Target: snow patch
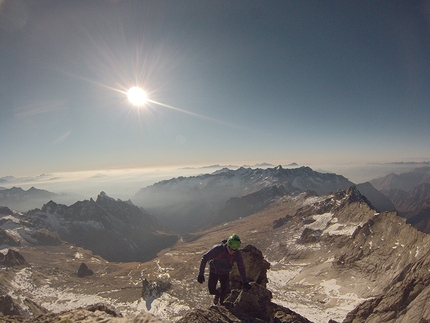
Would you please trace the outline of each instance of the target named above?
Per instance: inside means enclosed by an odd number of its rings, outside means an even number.
[[[315,222],[305,225],[305,227],[306,227],[313,230],[324,230],[327,226],[328,223],[332,220],[333,216],[333,214],[331,213],[323,213],[325,214],[317,215],[313,215],[312,218]]]

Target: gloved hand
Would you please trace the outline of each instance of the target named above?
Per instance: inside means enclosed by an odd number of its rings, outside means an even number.
[[[200,275],[199,273],[197,280],[201,285],[205,280],[204,275]]]
[[[253,287],[247,282],[245,283],[243,283],[243,289],[248,291],[249,290]]]

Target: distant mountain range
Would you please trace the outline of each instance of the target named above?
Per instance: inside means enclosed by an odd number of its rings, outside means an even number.
[[[27,190],[23,190],[22,188],[18,187],[13,187],[9,189],[4,188],[0,188],[0,205],[7,206],[12,209],[22,211],[26,211],[32,208],[36,205],[40,206],[52,199],[58,196],[57,194],[44,190],[33,187]]]
[[[10,216],[3,224],[10,228],[19,228],[14,237],[35,245],[57,245],[60,240],[88,249],[110,261],[147,261],[155,257],[158,251],[174,244],[179,239],[177,235],[163,232],[155,218],[133,204],[129,201],[116,200],[101,192],[95,201],[91,199],[77,202],[70,206],[63,205],[50,201],[40,209],[34,209],[24,214],[13,216],[14,212],[4,206],[1,210],[1,214]]]
[[[411,171],[398,174],[392,173],[383,177],[371,180],[370,183],[377,189],[381,191],[388,191],[392,189],[397,189],[405,191],[408,191],[419,185],[423,183],[430,183],[430,165],[425,167],[420,167],[416,168]]]
[[[9,188],[0,187],[0,206],[6,206],[11,209],[23,212],[39,207],[51,200],[55,200],[59,203],[67,203],[65,204],[74,203],[82,197],[76,194],[58,194],[45,190],[32,187],[26,191],[20,187],[15,187]]]
[[[286,193],[302,192],[308,190],[314,191],[318,194],[324,194],[347,188],[355,184],[341,175],[318,173],[307,167],[303,167],[291,169],[284,169],[281,165],[273,168],[261,169],[241,168],[234,170],[225,168],[210,174],[188,177],[181,177],[159,182],[147,187],[140,189],[132,199],[133,203],[144,208],[158,219],[163,225],[172,230],[183,233],[195,231],[208,220],[211,216],[225,207],[228,200],[232,198],[238,198],[275,186],[283,186],[282,191]]]
[[[383,177],[370,181],[370,183],[388,197],[392,201],[400,215],[406,218],[408,222],[423,232],[430,233],[430,166],[415,168],[411,171],[398,174],[393,173]]]
[[[430,177],[430,166],[421,167],[407,173],[393,174],[364,183],[356,184],[339,175],[314,171],[308,167],[300,167],[288,169],[279,166],[265,169],[259,168],[254,169],[242,167],[234,170],[223,168],[209,174],[175,178],[159,182],[138,191],[132,199],[134,204],[143,207],[169,230],[180,233],[188,233],[210,225],[242,217],[264,208],[281,196],[306,191],[314,191],[317,195],[332,192],[354,185],[367,197],[374,207],[380,211],[397,210],[401,216],[406,217],[409,223],[424,232],[430,233],[429,187]],[[0,188],[0,206],[6,206],[11,209],[23,212],[40,207],[50,201],[62,204],[74,204],[79,198],[70,194],[58,194],[32,187],[28,191],[16,186],[9,189]]]

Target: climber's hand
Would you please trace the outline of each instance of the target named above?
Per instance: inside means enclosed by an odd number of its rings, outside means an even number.
[[[247,282],[245,283],[243,283],[243,289],[248,291],[249,290],[253,287]]]
[[[198,275],[197,281],[201,284],[205,281],[204,275]]]

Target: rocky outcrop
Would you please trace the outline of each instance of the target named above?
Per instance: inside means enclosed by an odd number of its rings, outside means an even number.
[[[227,297],[223,306],[212,306],[207,309],[196,309],[189,312],[178,321],[178,323],[209,323],[213,322],[222,323],[302,323],[313,323],[298,314],[286,308],[271,302],[272,294],[269,290],[255,283],[251,283],[251,289],[247,291],[236,289],[232,290],[228,297]]]
[[[19,252],[12,249],[9,249],[8,251],[0,261],[1,264],[7,267],[22,266],[27,266],[29,265],[27,261],[25,259]]]
[[[276,229],[281,227],[285,224],[290,220],[292,219],[292,216],[288,215],[287,215],[284,217],[280,218],[276,220],[272,223],[272,229]]]
[[[297,243],[303,244],[310,243],[315,243],[319,242],[322,234],[322,231],[320,230],[314,230],[309,228],[305,228],[302,233],[301,237],[297,240]]]
[[[270,267],[270,263],[264,259],[262,252],[255,247],[256,246],[248,245],[241,250],[244,262],[246,269],[246,273],[249,281],[254,282],[259,285],[266,287],[267,281],[267,271]],[[239,289],[242,287],[242,283],[239,272],[236,265],[231,272],[230,277],[230,284],[232,289]]]
[[[0,229],[0,245],[4,245],[12,247],[19,246],[21,246],[20,245],[19,241],[17,241],[10,235],[4,230],[1,227]]]

